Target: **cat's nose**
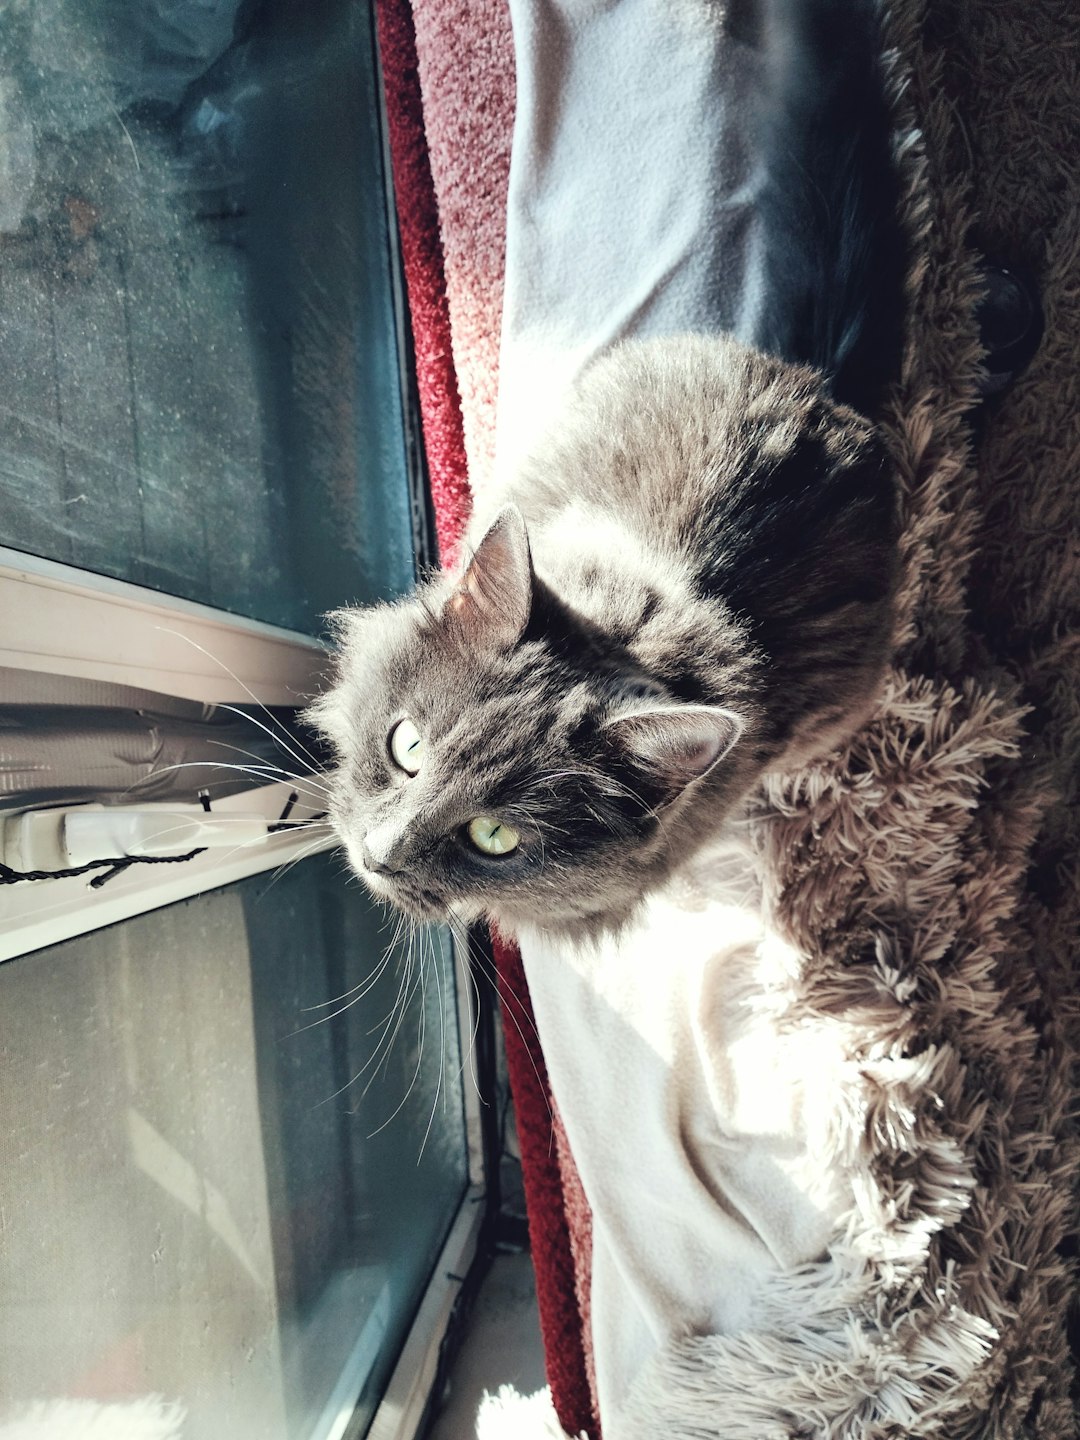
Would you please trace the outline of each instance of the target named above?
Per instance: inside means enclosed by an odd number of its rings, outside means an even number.
[[[384,821],[370,829],[363,835],[360,848],[362,861],[369,870],[380,875],[391,875],[400,873],[405,867],[403,862],[407,858],[409,847],[407,839],[398,825]]]
[[[390,875],[395,873],[392,867],[376,860],[369,849],[365,840],[361,845],[361,858],[365,868],[374,873],[384,875]]]
[[[361,858],[365,868],[376,874],[387,876],[399,874],[401,867],[391,863],[394,857],[390,854],[386,854],[380,859],[372,852],[366,838],[361,843],[360,850]]]

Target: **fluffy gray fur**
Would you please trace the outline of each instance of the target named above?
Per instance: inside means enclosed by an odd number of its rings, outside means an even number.
[[[336,683],[309,713],[337,752],[330,815],[356,871],[376,894],[418,917],[489,917],[507,934],[522,924],[580,930],[622,924],[639,900],[718,835],[725,818],[763,771],[829,747],[864,712],[884,664],[894,571],[894,495],[880,443],[869,421],[831,401],[820,374],[765,357],[726,338],[688,337],[626,344],[588,370],[564,415],[515,476],[493,521],[474,518],[472,558],[462,573],[441,573],[401,603],[336,615],[340,645]],[[483,855],[468,838],[468,821],[478,815],[495,815],[521,835],[512,854]],[[404,773],[390,756],[389,733],[407,715],[427,743],[419,774]]]
[[[331,817],[355,869],[377,895],[421,918],[487,916],[510,935],[522,924],[583,932],[624,923],[643,897],[711,841],[761,773],[829,747],[865,713],[885,661],[895,567],[895,495],[880,443],[870,422],[831,400],[819,373],[765,357],[726,338],[687,337],[626,344],[589,369],[558,422],[507,486],[499,512],[473,518],[471,559],[462,572],[441,574],[398,604],[338,614],[340,649],[336,684],[308,713],[336,751]],[[468,838],[467,823],[478,815],[494,815],[521,835],[513,853],[481,854]],[[396,766],[388,747],[392,727],[408,715],[425,740],[424,762],[413,777]]]

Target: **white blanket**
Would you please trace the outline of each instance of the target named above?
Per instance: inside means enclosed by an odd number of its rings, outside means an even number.
[[[553,1091],[593,1213],[592,1329],[601,1418],[606,1440],[634,1433],[634,1381],[668,1341],[688,1335],[730,1335],[754,1329],[756,1296],[768,1277],[821,1257],[852,1194],[828,1135],[844,1058],[842,1038],[824,1025],[785,1032],[780,1025],[799,959],[763,930],[750,861],[735,854],[702,868],[689,888],[655,899],[631,935],[580,950],[536,932],[519,938]],[[754,307],[754,183],[745,134],[760,74],[760,56],[727,34],[723,5],[691,0],[511,0],[517,61],[518,99],[510,178],[496,473],[505,475],[558,405],[560,394],[589,361],[623,337],[745,329]]]
[[[521,936],[522,953],[551,1083],[593,1213],[592,1329],[601,1418],[607,1440],[633,1433],[636,1382],[665,1342],[689,1335],[732,1335],[758,1327],[757,1298],[769,1276],[823,1256],[839,1216],[853,1204],[831,1125],[846,1069],[843,1029],[824,1021],[783,1028],[799,957],[763,928],[749,861],[734,853],[703,864],[691,883],[653,899],[633,932],[599,944],[575,946],[535,932]]]

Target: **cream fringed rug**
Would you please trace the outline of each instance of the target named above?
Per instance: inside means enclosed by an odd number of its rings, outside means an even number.
[[[1076,338],[1080,333],[1080,55],[1072,0],[936,0],[932,6],[901,0],[892,9],[898,134],[913,258],[907,364],[886,423],[904,495],[905,571],[893,668],[876,714],[843,754],[795,775],[774,778],[757,803],[753,835],[774,920],[804,959],[787,996],[790,1025],[827,1019],[843,1027],[852,1079],[837,1097],[837,1132],[856,1197],[831,1246],[832,1262],[778,1274],[749,1332],[673,1340],[653,1357],[623,1435],[706,1440],[1034,1437],[1061,1440],[1076,1433],[1066,1318],[1076,1279],[1069,1240],[1076,1227],[1076,942],[1080,931],[1077,781],[1080,735],[1080,647],[1073,627],[1080,607],[1080,378]],[[474,474],[486,474],[492,428],[489,376],[499,300],[490,281],[500,244],[490,202],[505,152],[506,104],[485,108],[479,96],[507,97],[505,29],[483,6],[416,0],[421,78],[445,243],[451,320]],[[1048,335],[1030,370],[986,425],[973,460],[968,418],[978,381],[972,225],[983,247],[1028,259],[1043,285]],[[483,1440],[560,1434],[546,1397],[499,1396],[480,1417]],[[452,142],[463,124],[496,134],[463,150]],[[577,1283],[588,1270],[587,1232],[575,1225]],[[592,1422],[559,1401],[555,1405],[571,1430]]]
[[[0,1440],[183,1440],[184,1407],[152,1396],[123,1402],[104,1403],[88,1400],[54,1400],[37,1402],[22,1408],[7,1420],[0,1420]]]

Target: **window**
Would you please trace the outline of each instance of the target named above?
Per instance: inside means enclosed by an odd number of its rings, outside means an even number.
[[[370,1419],[467,1183],[461,1133],[462,1102],[452,962],[444,949],[427,955],[423,981],[407,975],[400,949],[372,969],[384,946],[379,917],[342,883],[338,863],[320,855],[282,875],[260,875],[10,961],[0,976],[0,1053],[3,1057],[0,1132],[4,1135],[5,1297],[0,1312],[0,1390],[6,1398],[162,1393],[186,1406],[185,1437],[335,1436],[359,1402]]]
[[[439,1339],[480,1226],[468,1004],[449,935],[433,928],[406,945],[345,871],[321,826],[318,768],[294,716],[325,670],[320,617],[328,608],[404,592],[426,552],[426,506],[415,467],[370,9],[348,1],[52,0],[12,11],[0,37],[0,367],[0,860],[15,874],[70,868],[79,823],[105,863],[83,874],[0,885],[0,1215],[0,1408],[73,1399],[118,1405],[156,1394],[184,1408],[183,1440],[315,1440],[413,1433]],[[202,824],[191,858],[117,866],[111,824],[134,810],[137,823]]]

